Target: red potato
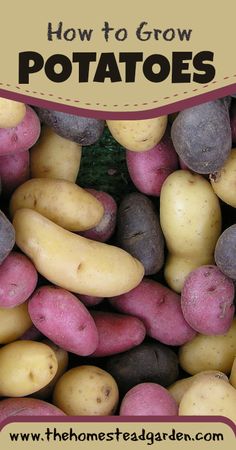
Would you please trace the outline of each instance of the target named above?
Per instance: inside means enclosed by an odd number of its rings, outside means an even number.
[[[34,110],[30,107],[26,105],[26,113],[24,118],[20,124],[15,127],[11,128],[0,128],[0,156],[5,155],[13,154],[18,152],[25,151],[29,149],[35,144],[39,137],[41,128],[40,121],[37,115]]]
[[[66,290],[52,286],[43,286],[35,291],[29,301],[28,310],[32,321],[38,330],[54,343],[63,349],[81,356],[88,356],[94,352],[98,344],[98,334],[96,326],[92,317],[84,305],[73,294]]]
[[[102,357],[124,352],[133,348],[142,343],[146,334],[145,325],[138,319],[136,317],[108,312],[94,311],[91,314],[95,322],[98,331],[99,341],[98,345],[92,356]]]
[[[126,160],[129,173],[133,182],[139,191],[145,194],[159,197],[161,189],[163,183],[167,177],[169,175],[178,168],[178,158],[171,140],[170,136],[166,133],[161,142],[157,144],[154,148],[145,152],[140,152],[126,151]]]
[[[10,196],[15,189],[29,179],[29,150],[7,155],[0,156],[0,175],[2,184],[2,188],[3,196],[6,197]]]
[[[78,294],[78,299],[87,307],[91,307],[101,303],[104,299],[105,298],[99,297],[86,295]]]
[[[213,265],[205,265],[193,270],[186,278],[181,294],[181,305],[184,317],[191,327],[201,334],[208,335],[221,335],[226,333],[231,327],[235,311],[234,302],[234,297],[235,293],[234,284],[232,280],[222,273],[218,267]]]
[[[176,402],[167,389],[160,385],[155,383],[141,383],[130,389],[124,397],[121,403],[119,415],[122,416],[143,415],[144,416],[153,415],[162,416],[171,415],[175,416],[178,415],[178,406]]]
[[[28,257],[23,254],[13,251],[12,251],[5,259],[0,266],[0,307],[10,308],[21,304],[25,302],[30,296],[33,292],[37,284],[38,279],[38,275],[36,270],[34,266]]]
[[[196,335],[196,331],[191,328],[184,318],[181,308],[180,300],[180,296],[156,281],[144,278],[142,282],[137,287],[125,294],[110,299],[111,305],[118,311],[138,317],[145,325],[147,334],[160,342],[169,345],[178,346],[190,341]]]
[[[105,192],[92,189],[86,189],[89,193],[93,195],[95,198],[101,202],[104,208],[104,214],[101,220],[97,226],[89,230],[79,233],[80,235],[85,237],[89,239],[95,240],[101,242],[105,242],[109,240],[114,233],[116,224],[117,212],[117,205],[115,201],[112,196]]]
[[[65,416],[66,414],[55,406],[45,401],[33,398],[8,398],[0,401],[0,422],[12,416]]]

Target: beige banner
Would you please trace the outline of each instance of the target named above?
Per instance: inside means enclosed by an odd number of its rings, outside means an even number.
[[[141,423],[129,422],[70,422],[58,423],[54,422],[32,423],[12,423],[5,426],[2,430],[0,436],[0,444],[2,449],[7,450],[18,449],[16,450],[49,449],[51,450],[60,448],[64,450],[80,449],[99,450],[113,449],[121,450],[128,449],[141,450],[150,448],[159,448],[165,450],[173,450],[177,449],[186,450],[196,449],[203,450],[220,450],[224,449],[231,450],[235,450],[235,436],[233,431],[229,426],[224,423],[188,422],[175,422],[171,423],[145,422]]]
[[[16,94],[77,108],[107,112],[146,111],[183,101],[207,95],[217,90],[218,96],[226,94],[223,88],[236,86],[236,59],[234,53],[236,0],[226,0],[222,2],[200,0],[193,2],[188,0],[168,1],[148,0],[141,2],[122,0],[113,3],[109,0],[91,1],[68,0],[64,3],[57,0],[34,2],[30,0],[8,0],[4,5],[0,18],[1,65],[0,78],[0,94],[9,95]]]

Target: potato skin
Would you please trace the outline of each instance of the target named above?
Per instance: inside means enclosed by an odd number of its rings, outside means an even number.
[[[150,416],[155,415],[159,416],[172,415],[178,415],[178,407],[176,402],[165,388],[157,384],[153,383],[142,383],[137,385],[127,392],[123,399],[121,403],[119,415],[122,416],[139,415]]]
[[[160,196],[161,188],[164,181],[172,172],[178,168],[178,157],[173,146],[171,139],[168,133],[166,133],[158,144],[150,150],[143,152],[135,152],[127,150],[126,153],[126,160],[129,174],[136,188],[143,194],[155,196]]]
[[[0,265],[3,262],[12,250],[15,244],[15,232],[14,228],[11,223],[2,211],[0,211]]]
[[[0,158],[0,174],[2,185],[3,197],[8,198],[17,187],[22,184],[29,179],[29,150],[2,156]]]
[[[58,367],[56,356],[52,349],[46,345],[40,342],[18,340],[3,346],[0,350],[0,395],[6,397],[17,397],[26,396],[32,394],[48,384],[55,375]]]
[[[18,187],[12,196],[10,202],[10,213],[12,217],[18,209],[25,208],[33,209],[69,231],[78,231],[88,229],[98,224],[103,216],[104,210],[102,203],[84,189],[71,182],[63,180],[40,178],[33,178]]]
[[[231,385],[235,388],[236,388],[236,356],[233,362],[232,368],[231,369],[230,378],[229,380]]]
[[[0,422],[12,416],[65,416],[65,413],[55,406],[45,401],[39,399],[31,398],[25,397],[27,398],[10,398],[4,399],[0,401]]]
[[[37,107],[36,110],[39,117],[42,122],[50,127],[60,136],[64,138],[72,141],[84,146],[93,144],[100,138],[103,132],[104,126],[104,121],[92,118],[82,117],[58,111],[55,111]]]
[[[145,269],[145,275],[151,275],[157,273],[162,267],[164,263],[164,240],[157,213],[151,200],[147,197],[140,193],[131,193],[126,195],[120,204],[117,217],[117,233],[116,238],[119,246],[130,253],[142,263]]]
[[[222,335],[208,336],[199,334],[190,341],[183,345],[179,350],[179,364],[188,374],[194,375],[199,372],[207,370],[215,370],[223,372],[227,375],[230,373],[236,351],[236,318],[234,318],[233,322],[228,332]]]
[[[146,151],[151,149],[160,141],[164,134],[166,129],[167,123],[167,116],[163,116],[144,120],[107,120],[106,122],[109,129],[112,135],[116,141],[128,150],[133,151]]]
[[[236,261],[235,256],[236,234],[236,225],[232,225],[225,230],[223,232],[220,236],[216,243],[214,255],[216,264],[223,273],[227,276],[235,280],[236,278]]]
[[[236,180],[236,148],[233,148],[230,154],[224,164],[220,169],[220,170],[210,175],[210,180],[214,191],[219,198],[226,203],[235,208],[236,206],[236,201],[234,193]]]
[[[232,146],[232,140],[230,122],[228,109],[222,101],[216,100],[185,109],[180,112],[174,122],[171,129],[171,135],[175,149],[179,156],[190,169],[201,174],[207,174],[215,172],[220,169],[228,157]]]
[[[140,320],[135,317],[128,315],[119,314],[111,312],[95,311],[91,311],[91,316],[93,317],[98,333],[98,344],[96,349],[92,356],[101,357],[112,355],[126,351],[140,344],[145,339],[146,331],[144,324]]]
[[[97,366],[80,366],[69,370],[59,379],[55,387],[53,395],[53,403],[67,414],[72,416],[77,415],[83,416],[88,415],[98,416],[113,415],[117,407],[119,396],[118,388],[116,383],[112,376]]]
[[[15,127],[24,119],[26,112],[26,105],[23,103],[0,97],[0,128],[10,128]]]
[[[220,335],[226,333],[229,329],[233,320],[235,309],[234,302],[235,290],[233,281],[227,277],[214,265],[205,265],[193,270],[186,278],[181,294],[181,306],[185,320],[189,323],[190,326],[198,332],[207,335]]]
[[[170,287],[177,292],[181,292],[186,276],[193,270],[200,266],[207,264],[211,264],[215,261],[213,256],[216,243],[221,231],[221,211],[219,201],[212,188],[209,182],[200,175],[191,173],[186,170],[178,170],[171,174],[165,181],[162,187],[160,198],[160,222],[161,226],[169,253],[166,261],[164,273],[167,282]]]
[[[42,334],[46,336],[54,343],[65,350],[82,356],[86,356],[94,352],[98,344],[98,334],[96,326],[92,317],[84,305],[71,293],[65,290],[51,286],[43,286],[35,291],[29,301],[28,309],[32,321],[36,327]]]
[[[30,165],[31,177],[36,178],[48,178],[61,179],[75,183],[78,175],[80,165],[82,150],[80,145],[70,140],[64,138],[55,133],[53,129],[43,124],[39,140],[31,149],[30,154]]]
[[[30,260],[24,255],[18,252],[12,251],[5,259],[0,266],[0,307],[11,308],[21,304],[25,302],[30,296],[33,292],[37,284],[38,279],[38,275],[36,270],[34,266]]]
[[[178,377],[178,361],[177,356],[173,350],[157,341],[145,342],[134,348],[121,354],[115,355],[106,360],[105,368],[115,379],[118,385],[120,393],[124,394],[135,385],[146,382],[151,382],[159,384],[166,387],[173,383]]]
[[[118,311],[135,316],[142,320],[146,328],[147,335],[167,345],[172,345],[176,346],[181,345],[193,339],[196,333],[185,320],[181,309],[180,300],[180,296],[166,287],[155,281],[144,278],[138,286],[132,290],[122,295],[111,298],[110,303]]]
[[[0,330],[0,344],[7,344],[16,340],[20,338],[24,332],[28,330],[32,324],[28,311],[28,305],[26,302],[20,305],[10,308],[0,308],[0,321],[1,325]]]
[[[144,269],[141,263],[123,250],[110,245],[90,240],[74,234],[58,226],[35,211],[28,209],[21,209],[16,212],[13,222],[16,232],[16,240],[19,247],[33,262],[37,270],[47,279],[54,284],[72,292],[101,297],[107,297],[120,294],[128,291],[138,285],[143,277]]]

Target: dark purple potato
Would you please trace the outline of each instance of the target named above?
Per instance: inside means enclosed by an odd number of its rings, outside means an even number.
[[[15,244],[15,232],[14,228],[11,223],[2,211],[0,211],[0,264],[1,264],[11,251],[13,248]]]
[[[215,250],[215,261],[220,270],[226,275],[232,279],[236,280],[236,225],[232,225],[223,232],[219,238],[216,245]]]

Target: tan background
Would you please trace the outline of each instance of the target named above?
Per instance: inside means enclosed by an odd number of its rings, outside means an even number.
[[[19,93],[72,106],[107,111],[141,111],[169,104],[178,100],[185,99],[236,83],[235,32],[235,17],[236,7],[235,0],[225,0],[221,2],[201,0],[194,2],[187,0],[169,1],[147,0],[143,2],[121,0],[114,2],[109,0],[91,1],[68,0],[64,2],[43,0],[36,2],[29,0],[14,1],[8,0],[0,17],[1,66],[0,79],[0,88]],[[96,83],[92,82],[79,84],[77,64],[73,65],[74,69],[68,81],[61,83],[54,83],[48,80],[43,70],[30,78],[30,85],[18,85],[18,52],[30,50],[40,52],[45,58],[56,53],[62,53],[71,58],[72,52],[88,51],[105,52],[139,51],[148,56],[159,52],[169,57],[173,51],[191,51],[195,54],[200,51],[207,50],[215,52],[215,60],[216,76],[214,82],[206,86],[197,83],[185,84],[171,84],[170,77],[165,82],[155,83],[146,80],[141,69],[137,70],[138,77],[135,83]],[[147,29],[193,28],[190,42],[181,42],[177,39],[170,42],[162,40],[156,41],[152,38],[145,42],[139,41],[135,35],[136,27],[143,21],[149,22]],[[90,42],[81,42],[78,38],[71,42],[61,41],[47,42],[47,27],[49,21],[56,25],[62,20],[65,28],[94,28],[93,36]],[[116,41],[113,35],[107,43],[101,30],[106,19],[115,28],[127,27],[129,34],[128,39],[123,42]],[[96,63],[92,65],[91,80],[95,71]]]

